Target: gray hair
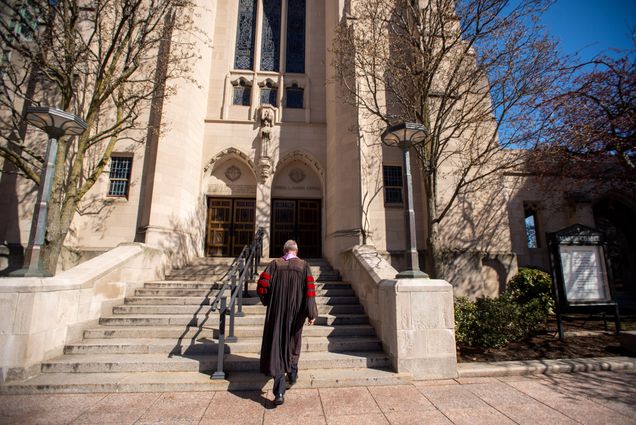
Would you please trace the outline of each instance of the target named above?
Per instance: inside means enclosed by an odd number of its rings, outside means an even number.
[[[295,240],[289,240],[287,241],[286,241],[283,248],[283,252],[286,253],[290,251],[298,251],[298,246]]]

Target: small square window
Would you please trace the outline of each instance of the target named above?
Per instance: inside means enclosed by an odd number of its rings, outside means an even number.
[[[251,103],[251,87],[243,78],[237,82],[233,84],[233,104],[236,105],[249,106]]]
[[[384,166],[383,170],[384,192],[385,204],[403,204],[402,189],[403,187],[402,166]]]
[[[266,83],[260,86],[260,103],[263,105],[271,105],[275,107],[277,106],[278,89],[269,79]]]
[[[132,164],[132,157],[113,156],[111,159],[111,164],[109,176],[110,182],[109,187],[108,196],[121,197],[128,197]]]
[[[295,83],[286,88],[286,108],[293,108],[302,109],[304,101],[303,96],[304,98],[304,88],[300,87]]]

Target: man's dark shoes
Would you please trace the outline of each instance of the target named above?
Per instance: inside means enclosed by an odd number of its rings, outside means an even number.
[[[277,405],[282,405],[284,402],[284,396],[282,394],[278,394],[275,398],[274,400],[274,404]]]
[[[297,382],[298,378],[298,374],[296,373],[291,373],[289,374],[288,375],[288,379],[289,387],[293,386]]]

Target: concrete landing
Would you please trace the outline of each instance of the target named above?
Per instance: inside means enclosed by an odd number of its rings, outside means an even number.
[[[456,380],[426,381],[403,385],[313,388],[295,387],[287,392],[285,404],[275,408],[271,392],[265,389],[257,391],[183,392],[162,391],[139,393],[50,394],[0,396],[0,424],[117,424],[121,425],[144,424],[177,424],[200,425],[222,424],[285,425],[341,425],[375,424],[390,425],[425,424],[429,425],[476,424],[575,424],[594,425],[598,424],[633,425],[636,417],[636,371],[557,374],[552,376],[484,378],[461,378]]]

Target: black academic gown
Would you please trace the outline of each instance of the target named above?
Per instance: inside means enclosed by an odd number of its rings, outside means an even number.
[[[258,283],[257,291],[262,303],[267,306],[267,311],[264,326],[260,362],[260,372],[266,375],[274,377],[282,374],[292,372],[292,365],[297,366],[301,348],[302,329],[306,319],[315,319],[318,315],[315,299],[315,284],[307,262],[297,258],[293,258],[287,261],[280,258],[271,262],[260,276]]]

